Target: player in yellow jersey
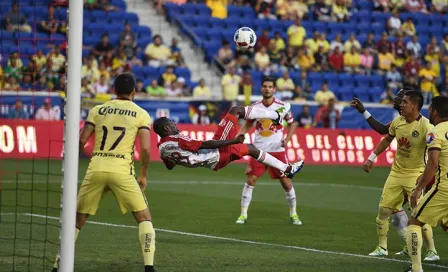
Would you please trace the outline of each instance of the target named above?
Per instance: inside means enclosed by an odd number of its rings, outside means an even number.
[[[114,80],[114,89],[118,99],[116,99],[94,107],[90,112],[81,133],[79,144],[81,153],[90,136],[95,135],[95,144],[91,159],[83,182],[78,193],[76,223],[76,238],[90,215],[94,215],[103,196],[108,191],[112,191],[118,202],[120,209],[123,214],[128,211],[132,212],[138,224],[138,233],[143,255],[145,271],[154,271],[155,232],[151,221],[151,217],[144,192],[147,184],[147,172],[150,155],[150,117],[148,113],[133,102],[136,84],[133,75],[129,73],[122,73]],[[140,154],[141,164],[139,176],[136,180],[133,160],[134,144],[137,138],[140,140]],[[54,272],[58,269],[58,256],[54,266]]]
[[[365,163],[363,167],[364,171],[370,172],[376,157],[386,150],[395,137],[397,140],[397,150],[392,168],[384,186],[379,205],[379,212],[376,221],[379,244],[375,250],[368,255],[373,256],[388,256],[387,243],[387,236],[389,228],[389,218],[394,210],[401,210],[403,203],[403,194],[405,193],[409,196],[414,188],[418,177],[423,171],[425,164],[426,145],[425,141],[426,135],[432,128],[429,120],[421,115],[420,111],[423,105],[423,98],[421,93],[417,91],[407,91],[404,96],[401,103],[401,115],[393,120],[390,126],[388,135],[381,141]]]
[[[432,99],[432,102],[429,108],[430,120],[435,126],[431,132],[427,134],[426,141],[428,149],[428,160],[423,175],[420,177],[417,185],[411,196],[411,206],[414,207],[409,223],[407,238],[409,253],[412,263],[412,267],[407,271],[412,272],[418,272],[423,271],[421,260],[422,234],[422,226],[428,224],[434,227],[440,224],[445,231],[448,231],[448,98],[439,96]],[[418,200],[422,194],[424,188],[431,180],[435,175],[436,183],[432,188],[417,205]]]

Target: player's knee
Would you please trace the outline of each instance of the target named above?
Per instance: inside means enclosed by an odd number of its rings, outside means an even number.
[[[392,210],[389,208],[383,207],[379,207],[378,215],[378,219],[381,220],[388,220],[392,213]]]
[[[288,192],[292,189],[292,185],[291,180],[285,177],[281,178],[279,179],[281,180],[279,180],[283,189],[286,191],[284,192]]]
[[[248,175],[247,178],[246,184],[250,186],[254,186],[256,185],[257,177],[254,175]]]
[[[448,226],[447,225],[443,225],[442,223],[441,227],[443,230],[443,231],[448,233]]]
[[[76,218],[76,226],[78,229],[82,229],[82,228],[85,224],[89,216],[88,214],[77,213]]]

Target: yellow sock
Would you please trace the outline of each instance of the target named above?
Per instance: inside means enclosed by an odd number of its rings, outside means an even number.
[[[59,267],[60,254],[58,253],[55,260],[53,267],[54,269],[58,269]],[[75,230],[75,243],[78,237],[78,235],[80,231],[81,230],[76,227]]]
[[[427,244],[428,246],[428,250],[430,250],[436,253],[437,253],[435,246],[433,235],[433,231],[431,226],[427,224],[425,224],[422,228],[422,236],[424,240]]]
[[[411,225],[408,227],[407,238],[407,243],[410,259],[411,257],[412,267],[412,271],[418,271],[422,269],[421,253],[422,243],[423,245],[422,232],[422,228],[419,226],[415,225]]]
[[[376,219],[377,233],[379,241],[379,246],[385,249],[387,249],[387,236],[389,229],[389,218],[391,214],[391,210],[387,208],[380,207],[378,215]]]
[[[143,257],[145,266],[153,266],[154,262],[155,244],[155,232],[151,221],[144,221],[139,224],[139,238],[142,249]]]

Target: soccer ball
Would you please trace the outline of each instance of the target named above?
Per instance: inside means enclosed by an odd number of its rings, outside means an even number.
[[[251,28],[247,27],[243,27],[239,29],[235,33],[234,37],[234,41],[236,45],[239,49],[249,49],[254,47],[256,43],[257,37],[255,33]]]

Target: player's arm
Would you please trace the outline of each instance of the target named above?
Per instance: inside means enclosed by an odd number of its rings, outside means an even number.
[[[140,142],[140,161],[141,165],[140,169],[140,173],[139,177],[146,179],[147,175],[147,171],[149,166],[150,158],[150,131],[148,127],[143,127],[138,130],[138,135]]]
[[[95,130],[95,126],[93,123],[89,122],[85,122],[85,123],[82,129],[79,140],[79,152],[81,155],[84,151],[84,148],[88,140],[93,134]]]
[[[370,127],[378,133],[382,135],[388,134],[389,126],[391,125],[387,124],[384,124],[373,117],[365,108],[363,104],[358,98],[354,97],[352,101],[351,102],[351,106],[355,108],[359,113],[363,114]]]
[[[431,181],[435,176],[439,166],[439,158],[441,149],[433,147],[428,149],[428,160],[423,174],[419,177],[417,185],[411,196],[411,207],[413,208],[417,206],[418,199],[419,199],[424,189]]]
[[[366,172],[370,172],[372,168],[374,160],[375,160],[377,156],[378,156],[387,149],[395,137],[389,134],[387,136],[383,138],[374,151],[369,157],[363,166],[363,170]]]
[[[214,149],[223,147],[235,144],[243,143],[245,138],[245,136],[243,135],[238,135],[236,138],[228,140],[214,140],[206,141],[202,142],[200,146],[199,145],[199,150],[202,149]]]
[[[283,147],[286,147],[291,138],[295,131],[298,126],[298,123],[296,122],[290,122],[292,123],[288,123],[288,132],[285,138],[282,143]]]
[[[237,135],[244,135],[249,132],[252,127],[253,127],[254,121],[252,120],[246,120],[243,126],[242,125]]]

